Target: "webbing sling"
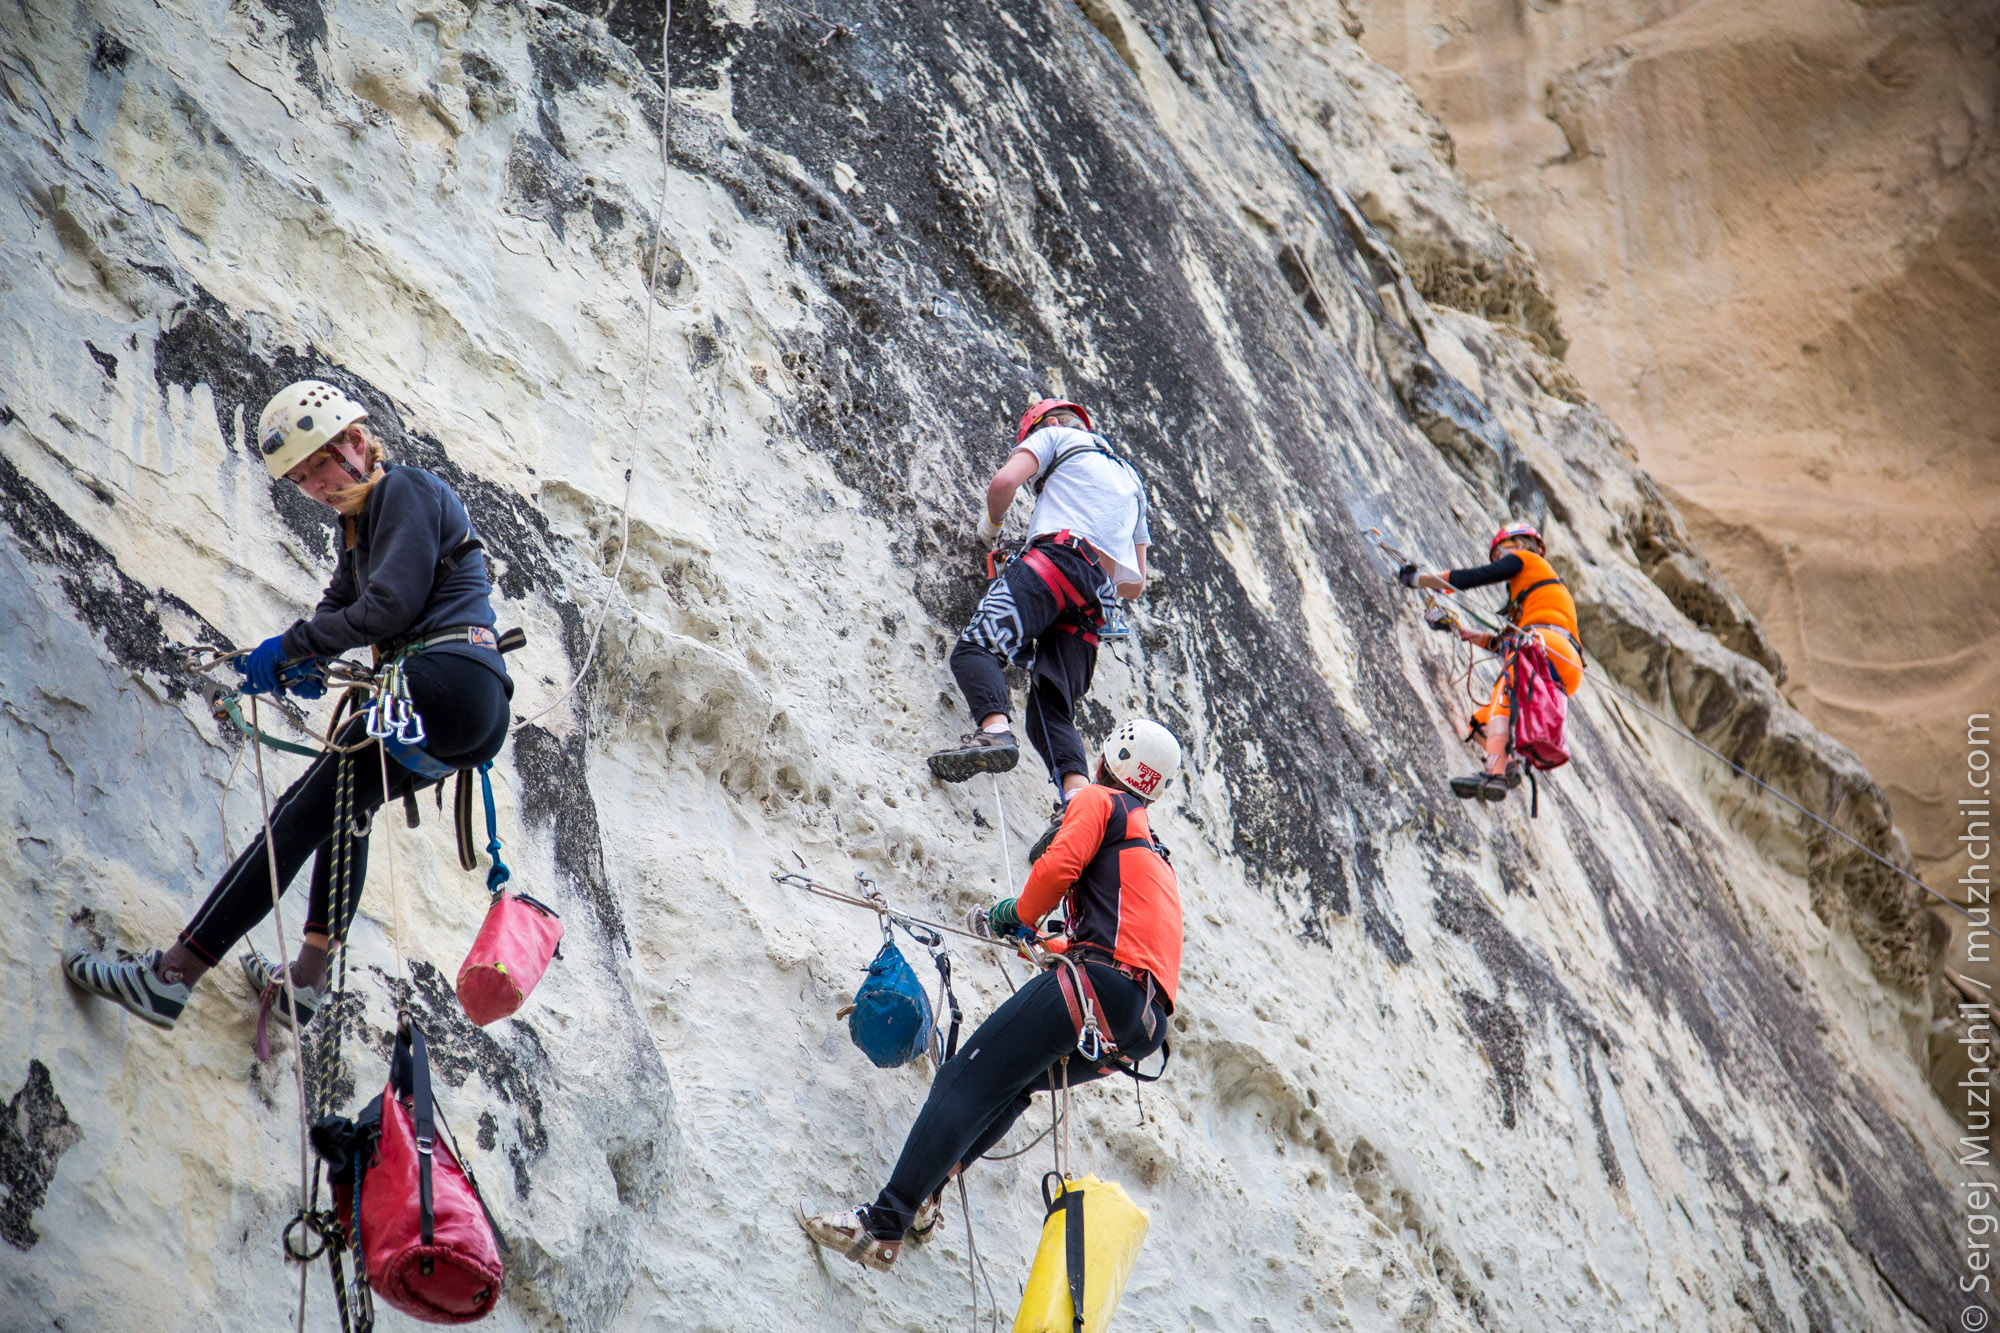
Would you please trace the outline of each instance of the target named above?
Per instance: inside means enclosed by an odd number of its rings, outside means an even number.
[[[1044,1174],[1041,1186],[1047,1215],[1052,1216],[1060,1209],[1064,1215],[1066,1277],[1072,1308],[1072,1333],[1082,1333],[1085,1327],[1085,1265],[1086,1259],[1083,1199],[1081,1192],[1074,1190],[1058,1171]],[[1051,1194],[1050,1180],[1055,1181],[1060,1194]]]
[[[1068,461],[1081,455],[1100,454],[1110,458],[1116,463],[1131,469],[1132,464],[1113,451],[1101,437],[1093,433],[1091,437],[1092,443],[1065,451],[1053,457],[1049,465],[1040,472],[1031,484],[1032,492],[1039,497],[1056,471]]]

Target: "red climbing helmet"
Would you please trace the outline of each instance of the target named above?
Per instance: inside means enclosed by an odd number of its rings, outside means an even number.
[[[1512,523],[1501,527],[1489,543],[1489,559],[1494,558],[1497,547],[1503,542],[1511,538],[1532,538],[1541,554],[1546,555],[1546,544],[1542,534],[1530,523]]]
[[[1016,441],[1018,446],[1042,419],[1056,410],[1065,409],[1075,412],[1082,420],[1087,431],[1093,429],[1087,410],[1078,403],[1057,399],[1042,399],[1030,406],[1020,420]]]

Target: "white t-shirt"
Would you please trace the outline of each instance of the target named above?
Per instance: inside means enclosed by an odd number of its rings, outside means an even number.
[[[1117,564],[1116,583],[1138,582],[1137,544],[1151,544],[1144,486],[1133,466],[1093,450],[1110,447],[1100,436],[1070,427],[1046,426],[1031,433],[1018,447],[1036,456],[1038,477],[1056,458],[1080,451],[1054,472],[1036,503],[1030,521],[1030,537],[1067,530],[1083,538]]]

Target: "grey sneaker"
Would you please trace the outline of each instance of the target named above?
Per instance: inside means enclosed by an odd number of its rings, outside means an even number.
[[[72,983],[89,992],[117,1001],[136,1015],[155,1026],[170,1029],[175,1025],[190,995],[191,986],[161,981],[154,969],[160,953],[153,949],[136,956],[121,950],[110,962],[88,949],[77,948],[65,953],[62,970]]]
[[[928,757],[928,765],[934,776],[943,781],[964,782],[981,773],[1001,773],[1013,769],[1019,761],[1019,744],[1011,731],[997,732],[978,731],[963,736],[958,746],[935,752]]]
[[[240,961],[245,976],[260,998],[260,1007],[278,1015],[283,1024],[295,1028],[308,1025],[313,1021],[326,998],[327,988],[288,987],[286,971],[253,949],[245,952]],[[295,990],[297,996],[298,1018],[294,1023],[291,999]],[[266,991],[276,992],[267,1005],[262,1001]]]

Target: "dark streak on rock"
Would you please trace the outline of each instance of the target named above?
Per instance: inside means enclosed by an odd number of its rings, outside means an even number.
[[[107,378],[115,382],[117,378],[118,362],[116,356],[101,350],[85,339],[85,348]]]
[[[596,807],[587,782],[587,766],[581,734],[562,741],[540,726],[528,725],[515,734],[515,760],[525,786],[520,807],[523,820],[551,825],[554,834],[556,863],[572,890],[591,906],[601,926],[607,953],[615,946],[631,953],[617,897],[605,873]]]
[[[0,517],[31,559],[55,571],[57,582],[82,622],[102,635],[108,650],[123,667],[159,678],[173,701],[183,700],[199,683],[183,667],[161,622],[160,607],[167,605],[197,624],[200,641],[220,648],[229,642],[183,601],[169,593],[149,589],[127,577],[107,551],[4,455],[0,455]]]
[[[26,1081],[9,1103],[4,1118],[0,1118],[0,1187],[5,1189],[5,1198],[0,1200],[0,1237],[21,1251],[31,1249],[41,1238],[32,1225],[33,1214],[42,1206],[62,1155],[84,1137],[55,1093],[48,1068],[39,1060],[30,1060]]]

